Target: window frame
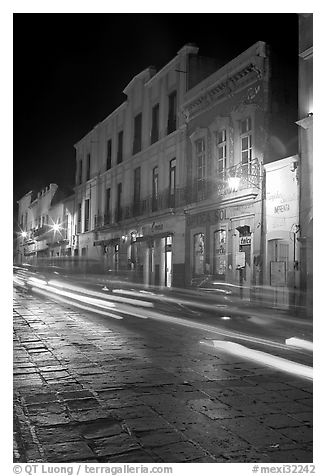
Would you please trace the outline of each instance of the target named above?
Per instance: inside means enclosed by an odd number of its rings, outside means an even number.
[[[106,170],[110,170],[112,167],[112,139],[107,139],[106,144]]]
[[[118,132],[117,149],[117,164],[119,164],[123,162],[123,140],[124,132],[125,131],[121,130]]]
[[[177,91],[175,88],[168,96],[168,110],[167,131],[167,135],[171,134],[172,132],[176,131],[177,127]]]
[[[152,116],[151,135],[151,144],[153,144],[159,140],[159,116],[160,108],[160,104],[158,101],[152,108]]]
[[[136,154],[142,150],[142,114],[140,111],[134,118],[134,126],[133,147],[133,154]]]

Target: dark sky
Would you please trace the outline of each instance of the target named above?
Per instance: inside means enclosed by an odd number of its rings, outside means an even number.
[[[150,65],[154,65],[159,69],[171,60],[185,43],[197,43],[200,55],[218,58],[222,64],[228,61],[259,40],[269,43],[282,60],[297,66],[297,28],[298,18],[296,14],[234,14],[213,13],[209,14],[110,14],[14,14],[14,202],[31,189],[37,191],[52,182],[65,186],[74,186],[74,144],[116,108],[125,99],[122,91],[132,77]]]

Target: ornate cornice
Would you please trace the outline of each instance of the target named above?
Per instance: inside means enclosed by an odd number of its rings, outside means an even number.
[[[253,61],[240,70],[230,75],[225,79],[223,79],[213,85],[202,92],[194,99],[185,104],[183,108],[184,114],[188,120],[192,118],[205,109],[210,107],[212,104],[231,97],[237,92],[248,84],[258,80],[262,79],[263,75],[262,69],[257,65],[255,61]],[[252,99],[248,97],[249,101]]]

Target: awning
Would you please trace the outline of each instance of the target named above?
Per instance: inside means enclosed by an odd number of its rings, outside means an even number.
[[[117,238],[113,238],[105,240],[98,240],[94,241],[93,245],[96,246],[113,246],[120,243],[120,237],[115,237]]]
[[[152,241],[153,240],[164,238],[169,236],[173,236],[174,233],[169,231],[166,231],[168,232],[155,233],[148,235],[146,235],[139,237],[136,238],[136,242]]]

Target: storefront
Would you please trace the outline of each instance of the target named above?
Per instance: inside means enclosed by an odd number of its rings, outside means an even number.
[[[259,220],[261,216],[261,202],[257,201],[246,205],[235,205],[203,211],[199,213],[194,210],[188,214],[186,224],[186,256],[190,259],[186,259],[186,272],[187,284],[200,285],[206,281],[208,277],[218,281],[236,284],[240,286],[243,297],[249,297],[252,283],[259,282],[259,269],[258,264],[260,260],[261,234],[261,229]]]
[[[105,272],[148,286],[154,285],[160,287],[184,286],[184,276],[185,256],[184,252],[185,216],[180,214],[158,219],[150,222],[126,226],[125,230],[119,230],[114,236],[102,234],[94,243],[99,259],[103,262]]]
[[[274,305],[286,308],[295,305],[299,297],[296,291],[299,287],[300,251],[298,243],[299,231],[299,205],[298,162],[297,156],[293,156],[265,165],[266,173],[266,251],[265,282],[270,288],[270,295]]]

